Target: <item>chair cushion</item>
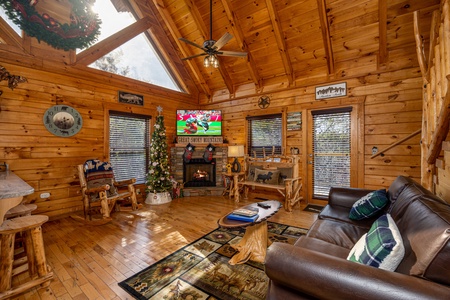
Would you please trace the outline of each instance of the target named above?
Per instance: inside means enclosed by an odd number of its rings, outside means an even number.
[[[97,187],[105,185],[109,185],[110,189],[106,191],[108,197],[110,197],[118,195],[118,191],[114,185],[114,175],[112,167],[109,162],[105,162],[98,160],[89,160],[85,162],[84,167],[88,189]],[[98,194],[91,194],[91,201],[98,201],[99,199]]]
[[[371,217],[381,210],[387,205],[389,201],[387,197],[386,190],[381,189],[376,191],[368,193],[368,194],[355,202],[351,209],[349,214],[349,218],[353,220],[359,220]]]
[[[371,266],[390,271],[395,271],[397,267],[403,259],[405,252],[402,239],[398,229],[390,214],[385,214],[376,220],[367,234],[364,234],[351,250],[347,258],[348,260]]]
[[[267,170],[255,169],[255,174],[254,181],[257,182],[269,184],[275,184],[275,185],[279,183],[279,179],[280,171],[278,170],[273,169]]]

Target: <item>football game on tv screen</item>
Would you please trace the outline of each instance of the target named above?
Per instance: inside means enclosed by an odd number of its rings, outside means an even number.
[[[177,110],[177,119],[176,128],[178,136],[222,136],[222,116],[220,110]]]

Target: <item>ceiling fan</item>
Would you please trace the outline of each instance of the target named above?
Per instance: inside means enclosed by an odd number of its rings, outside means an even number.
[[[204,66],[209,68],[210,64],[216,68],[219,66],[219,62],[217,56],[245,57],[248,53],[246,52],[228,51],[220,50],[223,46],[227,44],[233,37],[230,33],[226,32],[219,40],[215,41],[212,37],[212,0],[210,0],[210,39],[205,41],[202,46],[195,43],[184,38],[179,38],[179,40],[196,47],[204,51],[203,53],[198,54],[182,58],[182,60],[187,60],[198,57],[202,56],[206,56],[204,60]]]

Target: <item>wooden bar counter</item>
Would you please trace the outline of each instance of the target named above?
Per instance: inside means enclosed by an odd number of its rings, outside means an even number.
[[[30,194],[34,193],[34,188],[32,187],[15,174],[8,170],[0,171],[0,226],[4,219],[5,215],[7,211],[14,207],[18,205],[23,201],[23,197]]]

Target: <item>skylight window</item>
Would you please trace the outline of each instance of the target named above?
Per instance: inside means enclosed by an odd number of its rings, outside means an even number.
[[[88,66],[93,68],[124,76],[177,91],[181,90],[158,55],[149,39],[149,34],[142,33],[98,60]],[[97,13],[102,22],[101,29],[101,34],[97,42],[101,41],[132,24],[137,21],[131,12],[118,12],[110,0],[96,0],[93,10]]]
[[[4,19],[11,28],[20,36],[22,36],[22,32],[19,26],[12,22],[6,14],[5,9],[4,11],[3,7],[0,7],[0,17]]]

